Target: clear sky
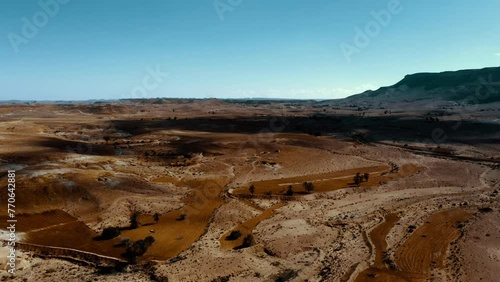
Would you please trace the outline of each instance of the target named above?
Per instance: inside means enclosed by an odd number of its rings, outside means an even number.
[[[291,98],[338,98],[395,83],[409,73],[465,69],[500,65],[500,0],[400,0],[400,6],[393,0],[152,0],[145,1],[117,0],[1,0],[0,7],[0,100],[67,100],[169,97],[222,98],[270,97]],[[369,37],[369,42],[356,40],[357,28]],[[380,13],[379,23],[372,12]]]

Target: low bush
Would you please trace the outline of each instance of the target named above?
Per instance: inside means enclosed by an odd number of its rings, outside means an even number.
[[[231,232],[229,236],[226,237],[226,240],[236,240],[241,237],[242,234],[241,233],[239,230],[235,230]]]
[[[107,240],[112,239],[120,235],[121,233],[120,228],[116,227],[108,227],[104,229],[102,233],[99,237],[100,240]]]
[[[293,279],[298,276],[298,271],[291,269],[285,269],[277,275],[275,281],[278,282],[284,282],[289,281]]]

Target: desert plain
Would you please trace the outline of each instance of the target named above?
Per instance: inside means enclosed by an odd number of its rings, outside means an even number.
[[[137,99],[133,100],[60,103],[5,103],[0,106],[0,185],[6,191],[8,170],[16,170],[16,275],[0,272],[2,281],[496,281],[500,267],[500,106],[498,102],[466,107],[455,102],[431,101],[409,103],[382,101],[373,102],[337,101]],[[3,267],[7,262],[7,192],[0,193],[3,244],[0,260]],[[155,240],[144,253],[133,257],[126,256],[130,245],[151,235]],[[102,238],[103,229],[112,227],[119,231],[111,238]]]

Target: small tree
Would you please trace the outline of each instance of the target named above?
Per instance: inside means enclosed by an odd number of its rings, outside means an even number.
[[[155,241],[154,237],[148,235],[145,239],[139,240],[135,242],[127,247],[125,255],[129,260],[130,263],[135,264],[136,262],[136,257],[139,256],[143,255],[147,250]]]
[[[363,175],[365,181],[368,181],[369,179],[369,173],[364,173],[364,177]]]
[[[314,186],[312,182],[304,182],[303,185],[306,191],[310,193],[311,192],[314,190]]]
[[[253,194],[255,193],[255,187],[252,183],[252,185],[250,185],[249,190],[250,193]]]
[[[285,194],[287,196],[293,196],[294,194],[293,188],[291,184],[290,186],[289,184],[288,189]]]
[[[126,248],[130,247],[132,243],[130,239],[128,238],[122,238],[120,242],[120,245],[127,247]]]
[[[236,240],[242,235],[240,231],[239,230],[235,230],[231,232],[226,238],[226,240],[231,240],[229,241]]]
[[[360,173],[359,172],[355,174],[357,175],[355,175],[353,180],[356,185],[358,185],[362,182],[362,178]]]
[[[160,218],[160,214],[159,213],[155,213],[153,216],[154,221],[157,223],[159,222]]]
[[[136,212],[133,212],[130,218],[130,228],[134,229],[138,228],[139,224],[139,220],[140,212],[138,211],[134,211]]]
[[[155,241],[155,238],[152,236],[147,236],[144,240],[146,244],[148,247],[152,245]]]
[[[121,233],[120,229],[117,227],[108,227],[104,229],[100,237],[101,239],[105,240],[112,239],[120,235]]]
[[[298,276],[298,271],[291,269],[286,269],[277,274],[276,279],[275,277],[274,281],[279,282],[291,281],[294,278]]]
[[[234,249],[240,249],[247,248],[252,246],[254,241],[253,238],[254,237],[250,234],[246,236],[245,236],[243,240],[242,245],[239,246]]]

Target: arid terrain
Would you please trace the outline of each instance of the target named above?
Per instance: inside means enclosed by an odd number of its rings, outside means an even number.
[[[497,281],[500,268],[500,102],[483,103],[468,107],[452,102],[427,100],[409,103],[378,100],[301,101],[152,99],[75,103],[6,103],[0,105],[0,171],[3,245],[0,258],[3,267],[7,262],[7,170],[16,170],[16,275],[1,271],[2,281],[358,281]],[[131,255],[131,245],[152,235],[154,241],[145,252]],[[116,233],[108,238],[102,232],[111,226]]]

